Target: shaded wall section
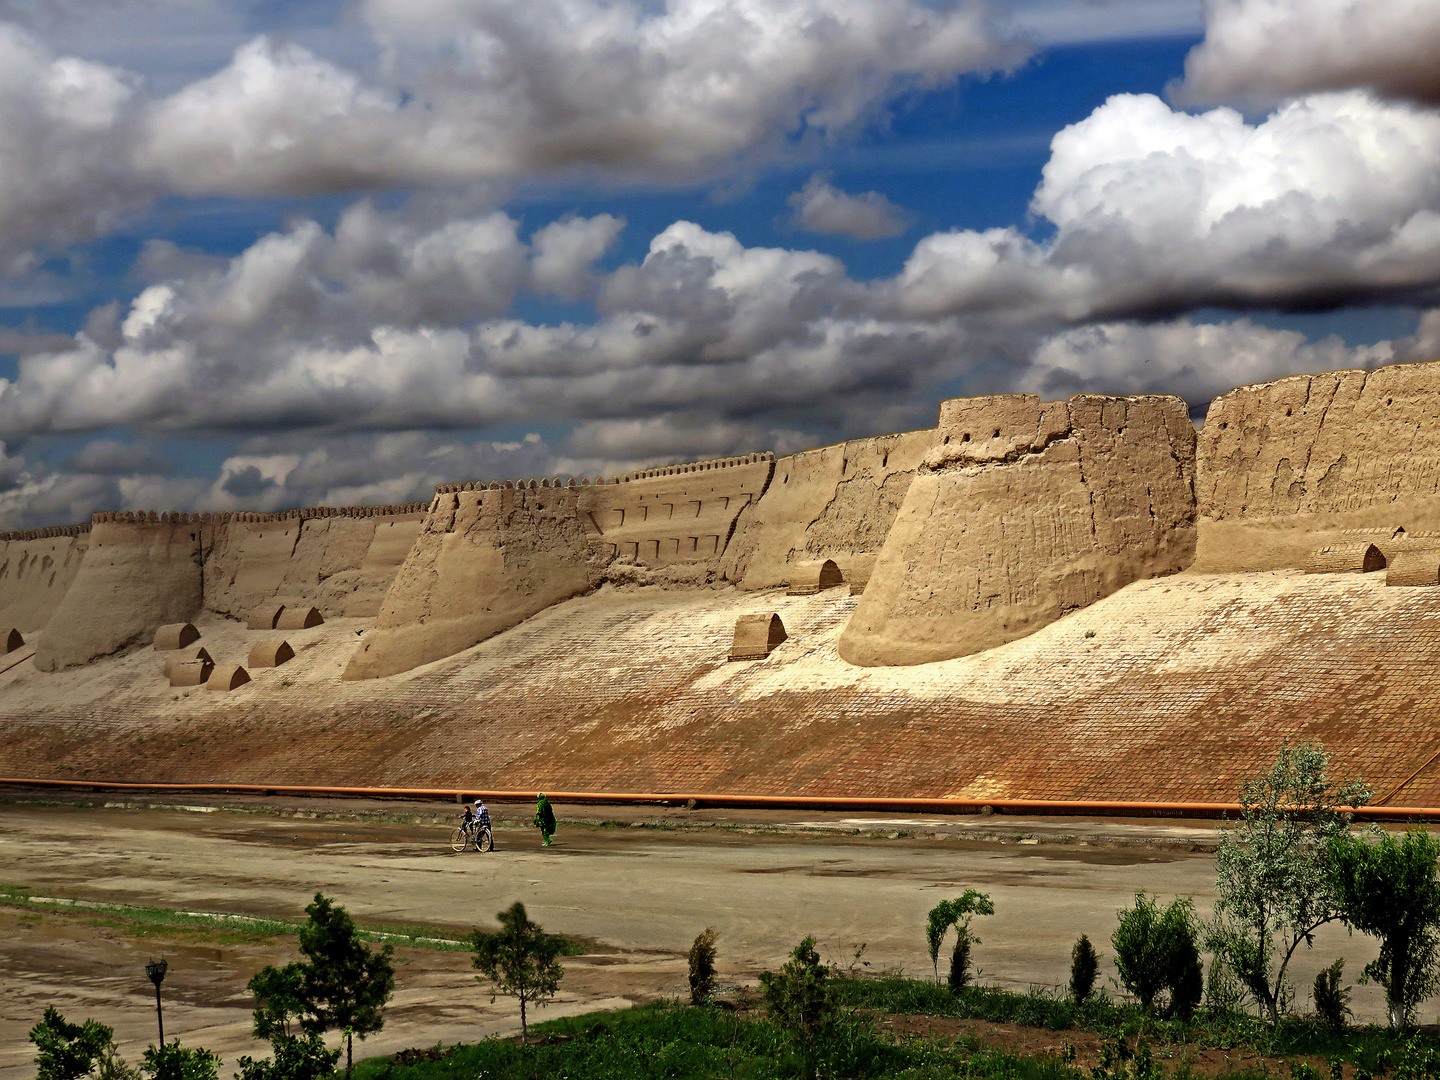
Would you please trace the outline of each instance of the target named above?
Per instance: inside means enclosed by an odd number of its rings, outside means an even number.
[[[909,490],[863,595],[838,644],[842,658],[864,666],[926,663],[983,651],[1024,636],[1139,579],[1178,572],[1194,559],[1194,431],[1181,398],[1152,396],[1122,398],[1081,395],[1064,402],[1042,402],[1036,395],[1006,395],[944,401],[933,445]]]
[[[328,618],[377,615],[388,589],[420,531],[428,504],[404,504],[391,506],[343,508],[312,508],[280,514],[237,514],[206,528],[205,605],[208,610],[242,619],[267,600],[282,598],[305,600]]]
[[[919,465],[935,438],[933,429],[865,439],[859,439],[777,459],[773,477],[762,498],[742,514],[722,565],[723,576],[749,590],[788,584],[796,563],[833,558],[848,577],[858,557],[879,553]]]
[[[1338,542],[1371,539],[1391,558],[1405,536],[1440,531],[1440,364],[1429,363],[1296,376],[1236,389],[1213,400],[1199,438],[1197,492],[1199,538],[1196,571],[1301,568],[1322,548]]]
[[[189,515],[165,515],[167,520],[96,520],[89,534],[89,541],[73,581],[41,634],[34,662],[40,670],[51,671],[82,664],[151,639],[160,625],[191,620],[201,609],[201,524]]]
[[[0,632],[14,627],[27,635],[44,627],[60,603],[79,570],[84,553],[89,544],[90,524],[0,534]]]

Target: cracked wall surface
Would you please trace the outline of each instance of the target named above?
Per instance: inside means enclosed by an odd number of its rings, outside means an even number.
[[[1195,432],[1181,398],[1156,396],[1122,398],[1081,395],[1064,402],[1043,402],[1035,395],[1001,395],[944,402],[934,439],[875,564],[869,583],[838,644],[842,658],[864,666],[929,663],[982,651],[1026,635],[1137,580],[1177,572],[1193,561],[1195,540]]]
[[[830,558],[847,571],[858,557],[878,553],[898,513],[912,479],[933,439],[933,429],[855,440],[777,459],[773,478],[759,501],[742,515],[723,562],[722,576],[746,589],[768,588],[787,583],[795,563]]]
[[[1403,528],[1409,534],[1440,531],[1440,365],[1429,363],[1288,377],[1268,383],[1242,387],[1214,399],[1199,438],[1197,570],[1301,568],[1315,551],[1359,529],[1381,541]]]
[[[424,512],[370,517],[288,518],[258,522],[231,521],[206,528],[205,605],[208,610],[242,619],[263,602],[274,598],[291,598],[313,604],[326,618],[377,616],[387,591],[421,529]]]
[[[26,634],[43,628],[61,602],[76,577],[89,542],[88,532],[77,536],[61,536],[30,540],[0,541],[0,631],[16,628]]]

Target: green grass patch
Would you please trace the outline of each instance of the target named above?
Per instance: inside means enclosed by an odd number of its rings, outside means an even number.
[[[368,1060],[357,1066],[355,1080],[533,1080],[567,1077],[576,1080],[659,1080],[663,1078],[736,1078],[740,1080],[786,1080],[803,1075],[803,1062],[784,1034],[768,1022],[716,1008],[693,1008],[667,1002],[622,1011],[590,1014],[535,1024],[528,1047],[502,1039]],[[981,1050],[974,1041],[901,1041],[877,1034],[868,1022],[846,1022],[827,1048],[824,1075],[863,1079],[919,1080],[1090,1080],[1056,1057],[1024,1057]]]

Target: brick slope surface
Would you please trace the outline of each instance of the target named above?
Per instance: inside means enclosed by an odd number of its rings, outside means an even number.
[[[856,601],[842,588],[802,598],[767,592],[605,590],[561,604],[466,652],[393,678],[342,683],[340,673],[370,619],[341,619],[289,635],[298,657],[228,694],[170,688],[158,674],[162,656],[146,648],[65,673],[43,675],[26,662],[0,676],[0,775],[82,779],[887,796],[1233,800],[1240,779],[1264,767],[1284,740],[1320,739],[1333,752],[1337,773],[1362,775],[1384,796],[1440,748],[1440,588],[1385,588],[1382,575],[1271,573],[1179,576],[1137,583],[1026,638],[975,656],[907,668],[856,668],[838,659],[835,640]],[[790,637],[763,662],[725,662],[738,614],[779,611]],[[234,662],[262,632],[215,617],[199,625],[216,662]],[[1388,800],[1395,805],[1440,805],[1439,759]]]

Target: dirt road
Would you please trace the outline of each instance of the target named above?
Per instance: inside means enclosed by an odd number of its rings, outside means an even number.
[[[0,806],[0,884],[29,887],[37,895],[296,919],[317,889],[345,905],[362,923],[423,924],[459,936],[519,899],[547,929],[594,941],[592,954],[567,960],[563,994],[541,1017],[685,993],[685,949],[706,925],[719,929],[722,979],[743,983],[780,962],[801,936],[812,933],[835,960],[848,965],[860,944],[871,966],[930,973],[923,932],[925,913],[939,900],[971,886],[992,894],[997,915],[977,923],[982,981],[1013,987],[1064,982],[1073,940],[1084,931],[1106,952],[1116,913],[1139,890],[1192,897],[1207,915],[1214,874],[1205,826],[1007,821],[991,827],[974,819],[732,815],[727,828],[671,829],[684,812],[647,813],[650,828],[610,815],[608,825],[577,826],[572,819],[597,813],[560,807],[561,831],[552,849],[501,808],[495,853],[453,853],[446,844],[451,807],[389,806],[382,821],[323,804],[264,810],[104,808],[14,803]],[[154,1037],[153,992],[142,971],[147,956],[164,952],[171,965],[164,987],[166,1034],[216,1049],[228,1060],[265,1050],[249,1036],[248,977],[263,964],[296,958],[293,937],[251,941],[140,930],[99,914],[46,914],[0,906],[0,1080],[33,1076],[26,1031],[51,1002],[73,1020],[91,1015],[113,1026],[128,1058]],[[513,1030],[517,1012],[476,985],[467,953],[398,948],[397,993],[384,1031],[364,1043],[365,1055]],[[1344,954],[1352,977],[1374,951],[1369,941],[1329,927],[1296,972],[1302,1005],[1315,969]],[[1361,987],[1354,1002],[1361,1018],[1379,1017],[1378,989]],[[788,825],[780,835],[755,829]]]

